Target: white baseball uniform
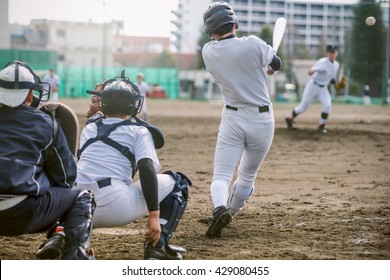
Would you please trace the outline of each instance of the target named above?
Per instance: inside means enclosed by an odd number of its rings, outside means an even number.
[[[210,191],[214,207],[226,206],[233,215],[242,208],[253,192],[255,179],[259,169],[268,152],[272,142],[274,133],[274,117],[268,87],[268,83],[265,69],[271,62],[275,53],[272,47],[256,36],[241,37],[229,36],[228,38],[207,43],[203,48],[202,53],[206,68],[212,75],[215,81],[220,86],[224,104],[214,158],[214,172]],[[229,187],[232,181],[235,170],[239,162],[238,176],[229,194]]]
[[[49,83],[51,87],[50,100],[53,101],[58,101],[59,99],[58,87],[61,85],[61,81],[58,75],[54,73],[53,75],[49,74],[45,75],[43,82],[45,82]]]
[[[129,159],[110,146],[100,141],[96,141],[83,151],[77,165],[77,188],[86,189],[91,189],[94,193],[97,206],[93,218],[94,227],[111,227],[124,225],[143,217],[149,213],[141,187],[140,181],[133,182],[132,175],[132,168]],[[124,125],[119,127],[110,134],[110,138],[129,148],[134,155],[136,162],[143,158],[148,158],[152,160],[156,171],[160,170],[160,165],[156,152],[152,136],[146,127],[133,125]],[[158,174],[158,189],[159,203],[172,191],[176,182],[170,175]],[[97,127],[93,122],[83,129],[80,140],[81,148],[88,139],[93,138],[97,135]],[[112,124],[123,121],[123,119],[117,118],[107,118],[103,120],[103,124]],[[111,184],[100,188],[97,181],[111,177]]]
[[[331,96],[328,89],[328,85],[332,79],[335,79],[339,69],[339,64],[336,60],[332,62],[328,57],[323,57],[316,62],[311,69],[316,71],[309,80],[304,89],[301,101],[299,105],[293,109],[298,114],[304,113],[314,98],[317,98],[322,105],[322,112],[328,114],[331,112]],[[327,120],[321,119],[320,123],[323,123]]]
[[[137,80],[136,84],[142,96],[144,96],[144,99],[142,109],[140,113],[140,116],[146,121],[148,121],[148,114],[147,103],[146,99],[149,92],[150,91],[149,86],[146,82],[143,81],[139,82]]]

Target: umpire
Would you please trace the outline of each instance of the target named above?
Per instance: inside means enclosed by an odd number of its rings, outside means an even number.
[[[72,188],[76,175],[77,168],[72,154],[68,146],[64,133],[60,127],[55,134],[54,123],[50,116],[31,106],[34,96],[34,90],[39,92],[39,101],[42,97],[43,86],[39,78],[28,65],[20,61],[11,61],[0,72],[0,219],[0,235],[7,236],[14,236],[44,232],[53,227],[59,219],[63,219],[65,226],[65,236],[61,236],[54,242],[60,242],[65,249],[61,259],[89,259],[93,258],[88,254],[91,229],[91,220],[95,206],[93,194],[89,191],[80,191]],[[59,252],[51,251],[38,251],[39,258],[51,258],[60,257]]]

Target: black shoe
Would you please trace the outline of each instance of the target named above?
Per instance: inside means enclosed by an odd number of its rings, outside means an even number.
[[[226,227],[231,221],[232,220],[232,216],[231,214],[225,206],[222,206],[215,208],[213,212],[213,217],[210,225],[205,235],[209,237],[221,237],[222,231],[222,229]]]
[[[293,119],[290,117],[289,117],[285,118],[285,119],[287,126],[288,129],[292,129],[293,127]]]
[[[323,134],[327,133],[327,131],[325,127],[325,124],[320,124],[317,130],[318,133],[322,133]]]
[[[144,259],[147,260],[182,260],[182,256],[181,252],[185,252],[185,248],[177,247],[181,250],[176,251],[174,250],[175,246],[173,246],[167,245],[161,248],[156,247],[150,242],[145,242],[144,245]],[[183,250],[180,252],[178,251]]]
[[[64,250],[65,246],[65,237],[61,234],[55,234],[55,235],[45,241],[39,248],[36,253],[37,258],[42,259],[56,259],[61,256]]]

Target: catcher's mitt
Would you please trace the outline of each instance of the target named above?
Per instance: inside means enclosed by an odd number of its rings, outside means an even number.
[[[346,76],[342,76],[341,80],[334,85],[335,90],[337,91],[342,89],[346,87],[344,86],[346,86],[348,81],[347,80]]]
[[[96,95],[92,95],[91,98],[91,102],[89,106],[89,109],[86,115],[87,118],[89,118],[93,116],[95,114],[100,111],[100,97]],[[102,90],[103,84],[104,83],[100,83],[95,86],[95,90],[96,92],[100,92]]]

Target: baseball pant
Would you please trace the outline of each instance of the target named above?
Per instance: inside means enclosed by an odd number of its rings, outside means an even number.
[[[236,111],[224,108],[217,141],[214,159],[214,173],[210,190],[214,207],[222,206],[229,206],[227,203],[229,196],[229,188],[236,168],[239,161],[238,175],[232,196],[238,194],[235,201],[231,199],[230,201],[235,204],[233,208],[239,208],[238,206],[245,203],[253,191],[254,187],[254,183],[259,169],[268,152],[272,142],[274,133],[274,118],[272,109],[272,105],[269,105],[271,111],[260,113],[258,107],[240,108]]]
[[[315,98],[317,98],[321,104],[322,106],[322,113],[330,114],[331,110],[331,96],[328,90],[327,85],[325,85],[321,87],[315,83],[313,79],[310,79],[306,85],[304,90],[300,104],[296,107],[295,106],[294,111],[298,114],[300,114],[306,111],[308,107]]]
[[[120,180],[111,179],[111,184],[100,188],[96,182],[88,183],[77,183],[77,188],[85,189],[89,189],[94,192],[96,204],[96,208],[93,219],[93,225],[95,228],[100,227],[114,227],[124,225],[143,217],[149,213],[141,187],[140,181],[133,182],[132,185]],[[171,193],[175,185],[175,181],[170,175],[162,174],[158,174],[158,197],[160,202]]]

